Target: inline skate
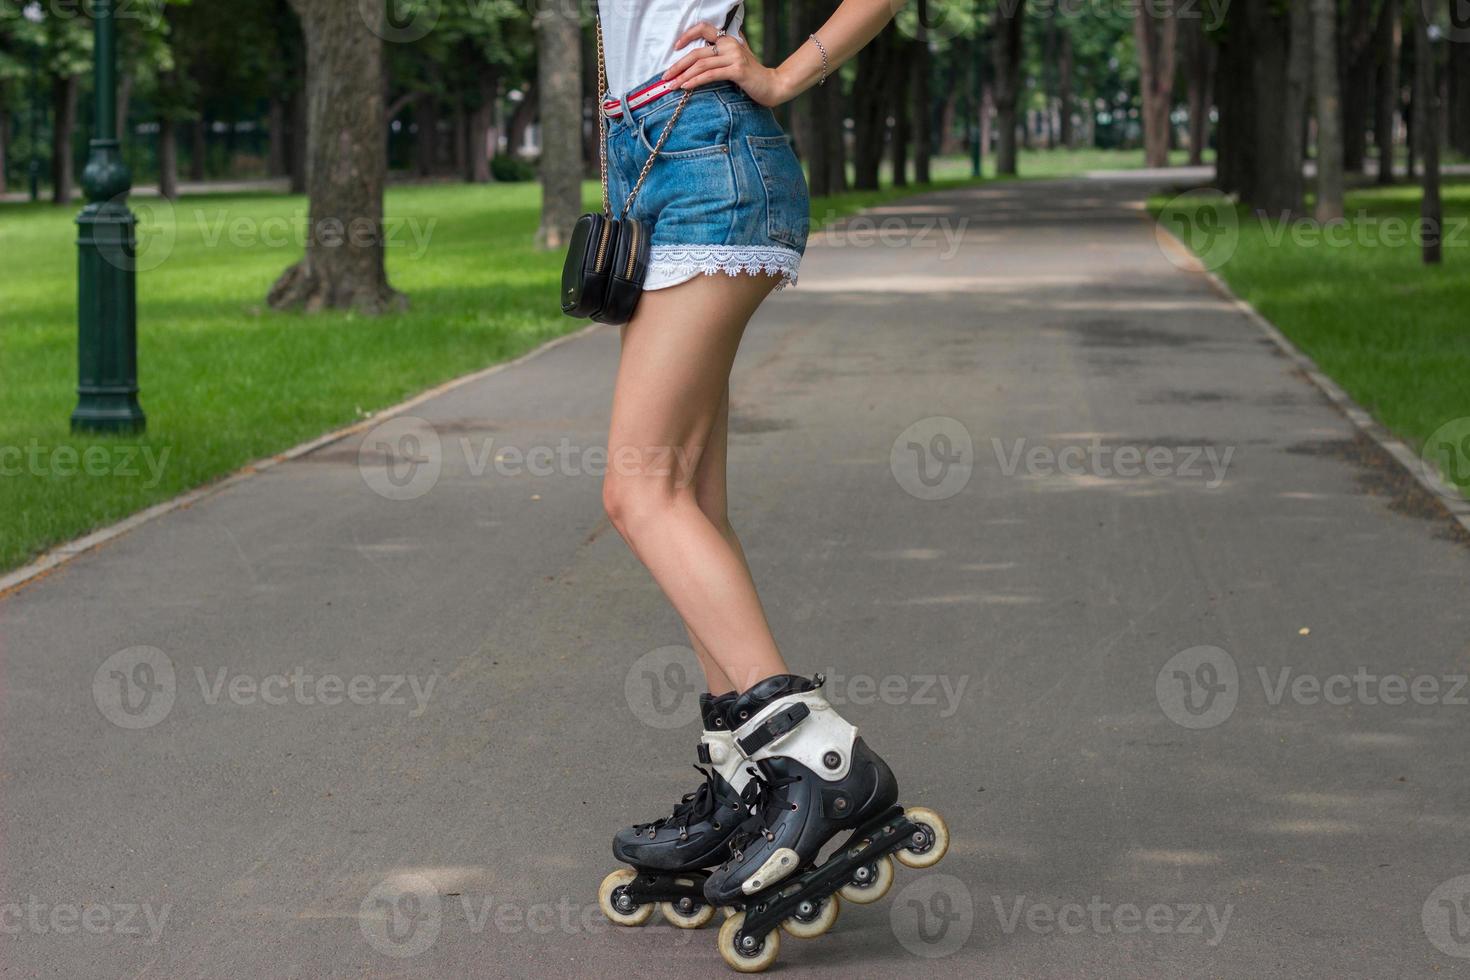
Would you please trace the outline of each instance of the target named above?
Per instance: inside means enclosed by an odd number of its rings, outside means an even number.
[[[737,907],[720,928],[718,946],[726,963],[740,972],[762,972],[777,958],[781,930],[800,939],[820,935],[836,922],[840,898],[861,905],[885,896],[895,877],[890,854],[909,867],[928,868],[945,856],[949,837],[944,821],[930,809],[899,807],[896,779],[887,764],[858,737],[855,728],[838,714],[818,690],[824,679],[780,674],[760,682],[736,699],[729,709],[735,744],[754,771],[743,797],[751,812],[728,843],[729,858],[708,876],[703,889],[707,905]],[[843,831],[852,833],[821,865],[815,862],[823,847]]]
[[[624,926],[641,926],[650,920],[656,905],[670,923],[682,928],[700,928],[712,918],[715,908],[705,902],[703,889],[708,870],[728,857],[728,842],[749,812],[741,794],[751,779],[728,725],[727,711],[737,697],[732,693],[720,696],[700,695],[704,731],[697,751],[701,764],[694,767],[704,775],[706,781],[676,804],[671,815],[649,823],[633,825],[616,833],[612,849],[618,860],[632,866],[609,873],[599,887],[599,906],[611,921]]]

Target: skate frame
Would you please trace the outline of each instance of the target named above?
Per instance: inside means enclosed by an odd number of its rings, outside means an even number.
[[[638,906],[661,902],[679,903],[687,899],[693,899],[693,909],[706,904],[702,888],[709,872],[699,870],[686,872],[637,871],[635,879],[619,889],[619,894],[627,896]]]
[[[895,805],[878,818],[856,829],[842,848],[821,865],[763,890],[744,905],[745,920],[734,941],[738,951],[747,937],[754,937],[758,944],[785,920],[794,916],[803,903],[816,899],[825,901],[850,882],[858,869],[908,845],[924,833],[922,828],[907,818],[902,807]]]

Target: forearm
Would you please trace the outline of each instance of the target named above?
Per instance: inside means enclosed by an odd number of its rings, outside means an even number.
[[[856,54],[878,35],[903,5],[903,0],[844,0],[816,33],[821,47],[807,38],[776,70],[785,101],[793,98],[817,84],[823,76],[822,48],[826,49],[826,69],[829,76],[835,74],[840,66]]]

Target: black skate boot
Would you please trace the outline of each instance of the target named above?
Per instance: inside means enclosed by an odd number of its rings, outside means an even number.
[[[676,804],[671,815],[652,822],[628,827],[615,834],[613,850],[615,857],[633,868],[615,870],[604,879],[599,890],[599,905],[610,920],[626,926],[642,925],[650,919],[656,904],[671,923],[682,928],[698,928],[709,921],[715,910],[702,897],[707,871],[728,857],[728,842],[749,812],[740,794],[751,778],[727,724],[727,710],[736,698],[733,693],[717,697],[701,695],[701,706],[704,728],[698,752],[701,765],[694,767],[704,775],[706,781]]]
[[[744,907],[720,928],[719,949],[727,964],[742,972],[761,972],[777,957],[780,927],[797,938],[821,935],[836,921],[840,897],[862,905],[877,900],[889,891],[894,875],[890,853],[910,867],[929,867],[943,857],[949,842],[944,820],[927,808],[899,808],[897,785],[892,771],[820,694],[821,676],[811,680],[791,674],[766,678],[736,699],[729,712],[737,746],[748,758],[755,773],[744,794],[752,812],[729,843],[730,859],[710,874],[703,891],[709,904]],[[843,831],[852,831],[845,843],[819,866],[814,863],[822,847]]]

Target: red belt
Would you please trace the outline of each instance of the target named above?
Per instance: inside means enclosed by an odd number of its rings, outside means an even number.
[[[676,89],[675,80],[658,80],[625,96],[629,109],[637,109]],[[623,99],[609,98],[603,102],[603,111],[609,118],[617,118],[623,114]]]

